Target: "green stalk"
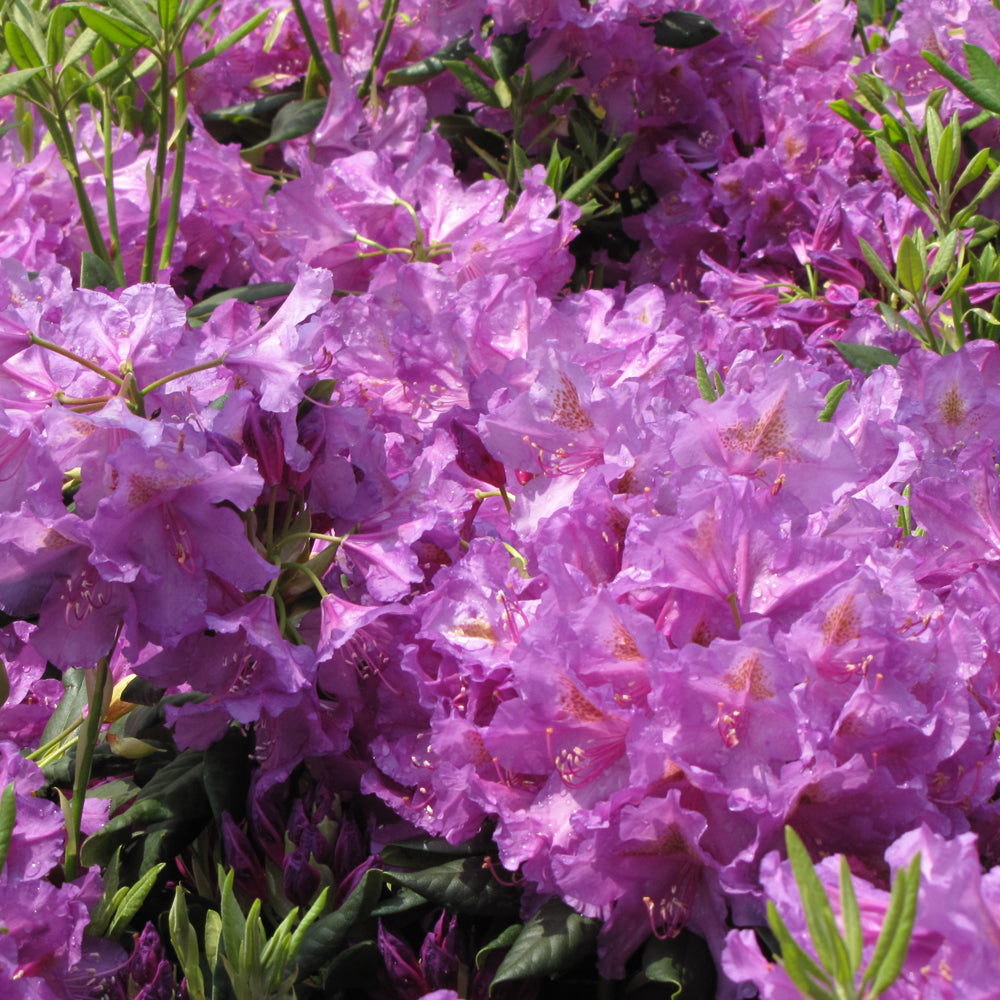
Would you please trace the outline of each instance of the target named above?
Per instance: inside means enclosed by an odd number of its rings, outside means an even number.
[[[159,120],[157,136],[157,149],[152,188],[150,192],[150,205],[140,282],[151,282],[154,277],[153,270],[156,257],[156,243],[158,234],[161,204],[166,171],[167,148],[169,143],[170,103],[169,55],[165,57],[159,55],[160,73]]]
[[[60,107],[53,110],[34,102],[55,144],[61,160],[70,178],[80,208],[82,221],[93,251],[108,267],[113,267],[113,263],[83,181],[79,163],[76,153],[75,141],[66,118],[64,109]]]
[[[302,5],[301,0],[292,0],[292,5],[311,55],[312,64],[322,80],[328,90],[332,79],[329,70],[325,63],[314,34],[309,23]]]
[[[65,881],[73,881],[79,874],[79,857],[82,815],[92,768],[93,756],[101,725],[104,693],[110,673],[109,668],[110,654],[99,661],[96,669],[94,689],[89,705],[88,717],[77,741],[76,769],[71,806],[69,840],[65,865]]]
[[[341,45],[338,26],[332,0],[323,0],[323,7],[328,29],[328,33],[331,49],[336,55],[341,56]]]
[[[175,154],[171,178],[170,205],[159,262],[159,269],[168,268],[170,265],[179,223],[179,210],[182,195],[188,133],[187,124],[188,105],[186,95],[186,77],[182,71],[180,51],[175,54],[177,74],[174,93],[174,119],[177,130]]]
[[[385,52],[399,6],[399,0],[385,0],[380,16],[383,26],[376,44],[371,64],[358,93],[359,99],[363,101],[367,99],[374,86],[378,69]]]
[[[120,286],[124,286],[126,282],[122,258],[120,234],[117,217],[116,201],[114,183],[114,169],[111,131],[112,119],[110,94],[106,88],[102,88],[103,105],[102,110],[102,127],[104,154],[103,170],[105,183],[110,244],[110,250],[115,274]]]

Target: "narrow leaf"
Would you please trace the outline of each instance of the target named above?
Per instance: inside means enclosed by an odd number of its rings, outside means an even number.
[[[818,1000],[836,1000],[833,994],[824,987],[831,985],[830,979],[809,955],[794,939],[778,913],[773,901],[767,900],[767,916],[768,924],[780,947],[780,964],[794,984],[803,995]]]
[[[291,101],[282,107],[274,117],[269,136],[261,142],[245,148],[242,152],[246,154],[265,148],[269,145],[279,142],[294,139],[313,132],[321,120],[326,110],[327,102],[324,98]]]
[[[881,259],[867,241],[861,238],[859,244],[866,261],[882,285],[888,290],[897,294],[901,291],[898,284]]]
[[[185,67],[185,71],[199,67],[211,61],[243,39],[258,27],[271,12],[269,7],[260,12],[195,58]]]
[[[713,402],[717,401],[719,397],[713,385],[710,377],[703,357],[700,353],[696,353],[695,365],[696,367],[696,378],[699,390],[703,399],[709,402]]]
[[[466,63],[458,60],[444,60],[445,66],[467,90],[473,100],[490,107],[498,109],[502,107],[499,98],[494,92],[491,85],[484,80],[482,76]]]
[[[107,0],[108,5],[120,15],[121,19],[129,22],[155,40],[161,36],[161,26],[149,5],[143,0]]]
[[[188,322],[202,322],[224,301],[234,298],[240,301],[251,303],[264,300],[288,296],[294,287],[293,282],[263,282],[258,284],[230,289],[213,295],[190,307],[187,312]]]
[[[875,950],[862,982],[872,982],[872,995],[876,996],[885,991],[899,976],[906,958],[915,921],[920,885],[920,853],[914,856],[908,869],[897,872],[891,892],[889,906],[882,929],[876,942]]]
[[[926,265],[912,238],[908,235],[904,235],[901,240],[897,256],[897,279],[900,285],[916,297],[920,295],[923,289],[926,272]]]
[[[446,71],[446,61],[451,60],[463,61],[474,52],[470,42],[470,33],[449,43],[430,56],[424,59],[406,66],[391,70],[386,74],[382,86],[391,87],[423,83]]]
[[[124,896],[117,907],[108,930],[107,937],[115,938],[124,931],[131,919],[138,911],[155,884],[160,873],[166,865],[161,862],[145,872],[138,882],[126,891]]]
[[[0,76],[0,98],[5,97],[18,91],[26,83],[32,78],[42,71],[41,68],[29,68],[10,72]],[[12,123],[8,129],[16,127],[16,123]]]
[[[928,271],[926,281],[928,289],[933,289],[944,280],[948,272],[955,262],[959,235],[957,230],[951,230],[939,242],[934,260]]]
[[[485,866],[481,857],[456,859],[430,868],[409,872],[386,873],[390,880],[420,894],[426,899],[460,913],[489,915],[517,910],[517,895],[498,882],[490,868]]]
[[[946,63],[937,54],[923,50],[922,55],[928,63],[959,90],[977,104],[991,112],[1000,113],[1000,92],[995,93],[981,83],[965,77]],[[966,54],[968,64],[968,52]]]
[[[199,961],[200,950],[196,933],[188,916],[184,891],[179,884],[175,887],[175,897],[169,913],[168,923],[170,940],[177,955],[187,982],[187,988],[190,1000],[205,1000],[205,989]]]
[[[844,930],[844,938],[850,962],[850,981],[853,983],[861,966],[863,949],[863,934],[860,911],[849,866],[846,857],[842,855],[839,874],[841,913]]]
[[[99,10],[88,7],[80,7],[79,12],[84,23],[102,37],[114,44],[129,47],[139,47],[152,48],[155,43],[153,39],[131,23],[120,18],[113,17]]]
[[[16,809],[15,788],[13,783],[9,783],[4,788],[0,798],[0,872],[1,874],[9,852],[16,816]]]
[[[985,147],[977,152],[968,163],[954,184],[952,190],[956,192],[981,175],[989,163],[991,152],[990,147]]]
[[[833,418],[840,402],[850,385],[850,380],[845,380],[831,388],[826,395],[825,406],[819,415],[818,420],[822,422],[830,422]]]
[[[830,901],[804,845],[791,826],[786,826],[785,831],[786,848],[802,901],[803,908],[816,953],[827,972],[836,980],[842,980],[849,964],[846,948],[838,930]]]
[[[222,923],[222,941],[225,954],[233,960],[239,955],[246,935],[248,922],[241,909],[236,899],[233,887],[234,883],[234,870],[230,869],[224,876],[221,886],[220,914]],[[221,866],[219,871],[222,876]]]
[[[961,126],[956,112],[949,124],[943,130],[938,148],[933,159],[937,181],[941,185],[949,184],[953,178],[958,165],[961,153]]]
[[[634,139],[634,135],[630,133],[623,136],[616,147],[565,191],[563,195],[564,199],[579,204],[586,199],[588,193],[593,184],[612,166],[623,157]]]
[[[554,899],[544,904],[537,914],[526,924],[502,962],[490,985],[490,993],[500,983],[542,976],[552,976],[569,970],[592,951],[597,937],[599,921],[581,916],[560,900]]]
[[[20,70],[40,69],[44,64],[40,54],[32,44],[27,35],[17,24],[9,21],[3,25],[3,30],[7,49],[13,60]]]

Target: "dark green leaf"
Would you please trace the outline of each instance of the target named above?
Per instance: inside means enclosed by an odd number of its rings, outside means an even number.
[[[848,364],[859,369],[868,375],[878,367],[887,364],[895,367],[899,361],[898,356],[882,348],[870,345],[859,344],[837,341],[828,341],[837,350]]]
[[[80,287],[84,289],[95,289],[103,287],[109,291],[119,288],[119,283],[111,266],[93,252],[84,250],[81,255]]]
[[[481,835],[469,840],[454,844],[442,837],[416,837],[386,845],[381,854],[385,864],[402,867],[418,867],[422,864],[442,858],[456,858],[480,856],[489,852],[494,842],[487,836]],[[310,388],[310,397],[315,398]]]
[[[293,139],[309,134],[314,131],[324,115],[327,105],[326,99],[316,98],[289,102],[279,109],[273,120],[270,133],[267,139],[243,150],[244,154],[261,150],[274,143]]]
[[[0,658],[0,708],[6,703],[10,693],[10,685],[9,676],[4,662]]]
[[[360,882],[337,910],[318,920],[308,928],[298,952],[297,963],[301,979],[314,974],[336,955],[353,927],[369,916],[381,894],[385,877],[384,873],[376,869],[369,869],[362,877]]]
[[[828,422],[832,420],[840,401],[846,392],[850,385],[850,380],[845,380],[830,389],[826,396],[825,406],[819,415],[818,420],[824,422]]]
[[[701,45],[718,36],[719,32],[708,18],[695,13],[684,11],[675,11],[667,13],[651,24],[643,23],[644,27],[653,26],[654,38],[658,45],[679,49],[686,49]]]
[[[528,32],[526,28],[515,34],[494,36],[490,45],[490,61],[497,74],[499,79],[509,83],[511,79],[525,64],[525,53],[528,40]]]
[[[64,694],[55,710],[50,717],[39,741],[40,746],[56,738],[59,734],[79,720],[85,707],[88,703],[88,695],[85,683],[85,671],[74,668],[69,668],[63,672],[62,679]]]
[[[344,995],[344,991],[359,990],[363,994],[370,990],[371,984],[375,981],[381,966],[381,956],[374,940],[364,940],[340,950],[323,971],[324,997],[335,997]]]
[[[705,940],[684,929],[677,937],[665,939],[650,938],[643,951],[641,972],[629,983],[629,992],[651,983],[663,984],[667,987],[663,995],[670,1000],[713,1000],[716,990],[716,972],[715,965]]]
[[[474,52],[468,34],[449,43],[430,56],[412,64],[389,71],[383,81],[383,86],[391,87],[423,83],[447,70],[446,61],[451,60],[463,61]]]
[[[465,62],[457,60],[444,60],[445,66],[465,88],[474,101],[498,109],[502,107],[499,98],[494,92],[492,84],[488,82],[474,69]]]
[[[9,782],[4,788],[0,798],[0,873],[2,873],[8,854],[12,838],[13,830],[16,819],[16,803],[14,782]]]
[[[523,931],[523,924],[514,924],[509,926],[496,937],[477,951],[475,958],[475,965],[476,969],[482,969],[486,959],[493,951],[510,948]]]
[[[936,178],[940,184],[949,184],[953,178],[959,164],[961,153],[961,126],[956,112],[952,119],[942,132],[940,144],[934,160]]]
[[[230,289],[213,295],[187,309],[187,320],[193,324],[204,321],[222,302],[232,299],[250,303],[289,295],[294,287],[292,282],[263,282],[258,284]]]
[[[544,976],[553,976],[569,970],[593,952],[600,925],[599,921],[581,916],[560,900],[554,899],[544,904],[538,912],[523,928],[494,976],[490,990],[500,983]]]
[[[123,813],[109,820],[101,829],[90,836],[83,843],[80,853],[81,864],[85,867],[107,864],[117,849],[129,840],[133,834],[152,823],[168,819],[172,813],[168,807],[152,799],[146,799],[137,802]]]
[[[237,821],[242,818],[245,809],[250,777],[249,765],[252,748],[249,738],[236,727],[231,727],[222,739],[211,745],[204,753],[204,782],[206,794],[216,823],[221,825],[223,812],[227,812]]]
[[[60,71],[60,77],[79,60],[90,53],[96,45],[100,36],[90,28],[84,28],[74,40],[69,49],[62,58],[62,67]]]
[[[621,138],[617,146],[573,184],[562,194],[564,199],[579,204],[586,199],[588,193],[596,181],[613,166],[616,162],[622,158],[634,139],[634,134],[628,133]]]
[[[880,138],[875,138],[875,144],[884,163],[892,176],[900,187],[915,204],[925,208],[931,206],[927,194],[926,189],[914,169],[902,155]]]
[[[518,894],[499,882],[481,857],[456,859],[430,868],[409,872],[387,872],[387,879],[418,893],[430,901],[460,913],[491,915],[510,911],[517,912]]]
[[[384,917],[431,905],[427,899],[419,894],[405,887],[400,887],[393,895],[383,900],[372,910],[370,915],[374,917]]]

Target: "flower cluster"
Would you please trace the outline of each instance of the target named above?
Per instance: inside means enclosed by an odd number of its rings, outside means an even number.
[[[0,644],[11,690],[0,710],[4,779],[15,787],[18,817],[2,877],[2,977],[40,983],[28,997],[69,997],[66,970],[87,968],[81,933],[101,893],[97,870],[56,886],[63,823],[26,754],[48,741],[65,671],[107,669],[111,685],[139,678],[178,749],[208,752],[234,728],[251,734],[255,767],[247,827],[226,813],[219,836],[241,892],[308,906],[323,881],[351,888],[373,861],[339,802],[376,796],[402,823],[456,844],[490,829],[503,866],[531,886],[526,908],[554,895],[600,923],[599,973],[615,980],[644,941],[691,930],[706,940],[722,973],[719,996],[792,996],[745,928],[762,925],[769,896],[796,933],[806,928],[779,851],[789,823],[817,855],[845,854],[864,883],[866,914],[884,912],[888,874],[921,849],[926,875],[913,954],[895,995],[985,995],[997,945],[995,868],[1000,859],[996,730],[1000,720],[1000,351],[988,340],[939,357],[884,321],[863,244],[887,261],[926,218],[899,190],[867,140],[828,105],[851,95],[858,66],[881,73],[919,118],[932,82],[922,48],[958,63],[963,34],[1000,54],[1000,13],[989,4],[912,2],[875,50],[859,54],[854,5],[834,0],[698,0],[687,7],[711,21],[719,35],[692,49],[659,46],[651,26],[667,3],[409,3],[382,57],[382,73],[403,68],[471,32],[471,52],[485,50],[479,23],[491,13],[496,35],[525,32],[526,61],[537,81],[569,59],[578,104],[598,109],[607,136],[633,135],[612,183],[646,205],[623,220],[629,254],[598,247],[581,284],[574,240],[593,211],[557,197],[542,156],[521,172],[515,193],[481,163],[461,163],[434,118],[459,112],[486,136],[510,130],[510,110],[482,103],[449,74],[359,99],[380,23],[371,5],[343,5],[325,112],[312,133],[271,148],[285,182],[274,186],[197,119],[303,75],[310,54],[289,6],[189,80],[192,121],[173,257],[158,281],[115,289],[78,287],[86,234],[50,146],[27,159],[13,130],[0,141],[6,219],[0,249]],[[443,914],[417,955],[387,927],[379,930],[385,990],[452,997],[461,931]],[[114,152],[124,274],[137,279],[151,152],[124,132]],[[176,982],[151,931],[117,979],[171,997]],[[284,301],[227,299],[202,323],[186,310],[213,291],[282,281]],[[94,194],[103,190],[101,133],[85,119],[77,137]],[[890,349],[902,358],[864,377],[832,344]],[[225,4],[213,29],[221,38],[248,18],[253,3]],[[580,111],[569,96],[548,111],[564,143]],[[320,784],[289,806],[283,798],[303,763]],[[969,100],[949,92],[941,116],[976,114]],[[321,34],[323,6],[303,5]]]

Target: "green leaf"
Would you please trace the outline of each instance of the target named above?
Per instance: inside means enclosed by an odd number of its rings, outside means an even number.
[[[81,17],[85,24],[103,38],[114,44],[132,48],[152,48],[155,44],[153,39],[130,22],[90,7],[80,7],[79,12]]]
[[[899,295],[901,290],[895,279],[879,256],[865,239],[859,238],[859,244],[866,261],[884,288]]]
[[[719,396],[714,386],[710,377],[702,355],[697,352],[695,362],[697,384],[702,398],[709,402],[714,402],[718,400]]]
[[[217,293],[190,307],[187,311],[187,318],[190,323],[199,325],[223,302],[234,298],[240,301],[251,303],[268,299],[288,297],[295,285],[289,282],[263,282],[258,284],[230,289]]]
[[[961,126],[956,112],[948,125],[943,130],[937,152],[934,156],[935,175],[939,184],[944,185],[950,183],[958,166],[961,154],[961,143],[962,137]]]
[[[63,672],[62,679],[64,693],[57,707],[51,715],[39,741],[39,747],[54,739],[62,732],[80,719],[84,708],[88,703],[88,695],[85,682],[85,671],[75,668],[69,668]]]
[[[966,264],[956,273],[942,291],[941,296],[940,303],[950,300],[953,295],[961,288],[965,285],[967,279],[970,271],[970,265]]]
[[[389,71],[383,81],[383,86],[392,87],[423,83],[446,71],[446,62],[450,60],[465,61],[474,51],[470,42],[471,33],[449,43],[430,56],[412,64]]]
[[[968,163],[952,187],[952,191],[956,192],[981,175],[989,163],[991,152],[990,148],[986,147],[978,151]]]
[[[475,958],[475,969],[482,969],[486,959],[493,951],[510,948],[523,931],[523,924],[511,924],[492,940],[477,951]]]
[[[172,25],[177,18],[180,7],[180,0],[157,0],[157,12],[159,21],[161,25]]]
[[[826,395],[825,400],[825,406],[819,415],[818,420],[822,422],[830,422],[833,418],[840,402],[850,385],[850,380],[845,380],[831,388]]]
[[[708,18],[695,13],[683,11],[673,11],[665,14],[654,22],[642,22],[643,27],[653,27],[655,41],[658,45],[679,49],[686,49],[701,45],[718,36],[719,32]]]
[[[939,158],[941,141],[943,136],[943,125],[937,112],[929,106],[925,113],[925,124],[929,151],[932,164],[935,165],[935,172],[937,175],[937,162]]]
[[[0,98],[5,97],[18,91],[27,82],[43,70],[40,68],[30,68],[8,72],[0,77]],[[12,123],[6,130],[15,127],[17,123]]]
[[[922,55],[928,63],[959,90],[977,104],[991,112],[1000,113],[1000,90],[993,89],[990,85],[992,74],[986,67],[981,66],[975,55],[970,59],[969,50],[978,48],[965,43],[965,54],[972,78],[966,78],[946,63],[937,54],[923,50]],[[992,59],[980,48],[981,53],[992,63]],[[972,63],[977,65],[978,74],[973,72]],[[995,71],[996,65],[992,64]]]
[[[899,186],[915,204],[923,208],[930,208],[930,203],[924,186],[914,169],[898,151],[887,144],[883,139],[876,137],[875,144],[886,167]]]
[[[819,1000],[837,1000],[826,987],[832,985],[828,976],[792,937],[772,901],[767,900],[767,918],[769,927],[777,940],[780,950],[780,964],[795,985],[803,995]]]
[[[107,0],[108,5],[120,15],[121,19],[130,23],[149,36],[151,40],[159,39],[161,32],[161,25],[149,4],[142,0]]]
[[[963,50],[970,76],[969,83],[979,91],[988,93],[994,104],[1000,101],[1000,67],[991,55],[984,48],[965,42],[963,46]]]
[[[487,106],[500,109],[502,106],[490,83],[487,83],[479,73],[465,62],[457,60],[444,60],[445,67],[466,89],[473,100]]]
[[[106,936],[115,938],[124,931],[131,919],[138,911],[155,884],[160,872],[165,868],[165,863],[160,863],[145,872],[139,880],[131,888],[127,889],[123,898],[116,908]]]
[[[203,777],[205,790],[215,822],[221,826],[223,812],[229,812],[231,816],[238,818],[242,815],[246,804],[250,778],[249,762],[252,750],[251,740],[238,728],[230,727],[222,738],[210,746],[204,753],[204,766]]]
[[[876,368],[886,364],[896,367],[900,358],[891,352],[876,346],[836,341],[828,341],[837,350],[848,364],[863,371],[865,375],[870,375]]]
[[[587,195],[594,183],[618,161],[623,157],[634,139],[634,135],[630,133],[623,136],[616,147],[599,162],[589,170],[563,193],[563,199],[579,204],[586,200]]]
[[[168,917],[169,936],[187,982],[187,987],[190,1000],[205,1000],[204,980],[201,972],[200,961],[200,949],[197,934],[190,922],[187,910],[184,889],[178,884],[175,888],[175,896]]]
[[[81,255],[80,289],[94,289],[102,287],[110,291],[120,287],[113,268],[101,258],[91,251],[84,250]]]
[[[492,67],[496,71],[498,80],[509,83],[514,76],[525,64],[525,55],[528,38],[528,32],[526,28],[515,34],[494,36],[491,40],[489,56]]]
[[[8,672],[4,661],[0,658],[0,708],[4,705],[9,697],[10,693],[10,682]]]
[[[20,70],[39,69],[45,65],[39,52],[32,43],[24,30],[12,21],[7,21],[3,27],[7,50]]]
[[[62,66],[60,72],[60,79],[65,72],[77,62],[91,52],[97,44],[100,36],[90,28],[84,28],[73,41],[61,60]]]
[[[269,145],[307,135],[314,131],[326,111],[327,103],[326,99],[317,98],[291,101],[280,109],[275,116],[267,139],[243,150],[243,154],[266,148]]]
[[[863,933],[860,910],[856,895],[850,870],[846,857],[841,855],[839,877],[841,914],[844,930],[844,938],[850,962],[850,979],[853,984],[861,966],[863,949]]]
[[[354,926],[370,914],[381,893],[386,876],[381,870],[371,869],[365,872],[358,884],[337,910],[319,919],[308,928],[303,936],[297,959],[300,979],[314,974],[336,954]]]
[[[581,916],[558,898],[545,903],[534,917],[525,925],[498,969],[490,986],[490,994],[497,984],[542,976],[553,976],[569,970],[594,950],[600,921]]]
[[[677,937],[665,939],[650,938],[643,950],[641,971],[629,984],[626,992],[631,992],[650,983],[664,984],[668,987],[662,994],[670,1000],[713,1000],[716,992],[716,968],[706,941],[685,929]]]
[[[957,251],[959,234],[957,230],[951,230],[939,241],[936,254],[933,263],[929,268],[926,279],[927,287],[932,290],[944,280],[948,272],[955,262],[955,256]]]
[[[267,17],[271,12],[270,8],[265,8],[236,29],[214,44],[204,52],[195,58],[186,66],[184,71],[197,68],[213,60],[219,55],[229,49],[255,30]]]
[[[896,269],[897,279],[900,285],[915,297],[919,297],[922,293],[926,274],[926,265],[913,239],[908,235],[904,235],[901,240],[897,256],[897,265]]]
[[[9,783],[4,788],[0,798],[0,874],[5,865],[12,838],[13,830],[16,819],[16,808],[15,787],[13,783]]]
[[[813,944],[820,962],[835,981],[843,982],[849,968],[847,949],[838,929],[830,900],[815,869],[805,846],[791,826],[786,826],[785,831],[786,848],[796,881]]]
[[[219,911],[222,923],[222,942],[225,953],[234,961],[239,954],[246,934],[248,922],[236,899],[233,886],[235,874],[232,868],[226,874],[220,865],[219,869],[221,894]]]
[[[841,98],[830,103],[830,109],[845,119],[861,132],[869,138],[873,135],[875,130],[873,129],[866,118],[846,101]]]
[[[872,995],[876,996],[885,991],[898,977],[905,962],[915,921],[920,883],[920,853],[914,856],[907,869],[898,871],[892,887],[888,909],[868,967],[862,981],[862,985],[871,983]]]
[[[459,858],[430,868],[409,872],[391,872],[385,874],[388,880],[418,893],[430,901],[459,913],[488,915],[516,911],[518,904],[518,894],[497,881],[491,869],[485,866],[481,857]]]

